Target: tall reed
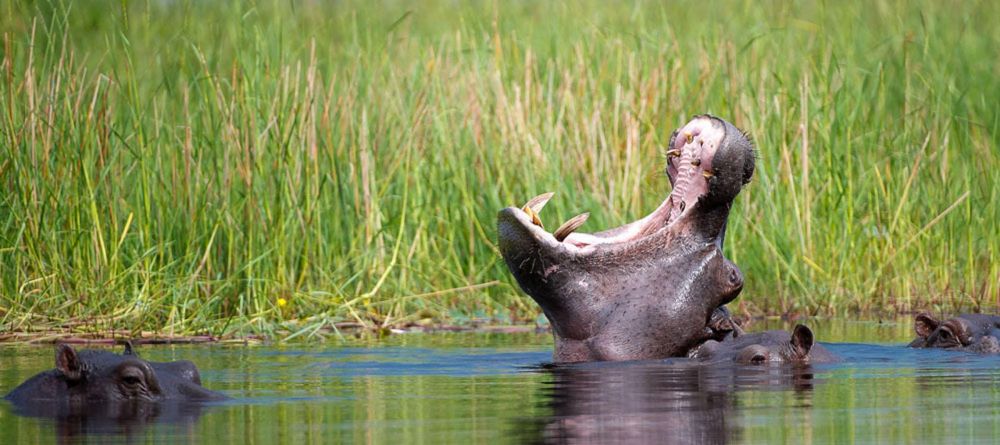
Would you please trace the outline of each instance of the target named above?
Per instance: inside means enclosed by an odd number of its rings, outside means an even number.
[[[734,207],[726,249],[748,278],[740,303],[748,312],[844,314],[853,311],[996,309],[1000,295],[1000,191],[998,141],[1000,136],[997,5],[992,2],[898,2],[813,4],[706,2],[611,4],[595,1],[571,5],[529,2],[226,2],[156,1],[117,3],[53,1],[4,3],[0,8],[3,51],[0,66],[0,330],[77,329],[310,336],[349,320],[374,328],[418,321],[535,320],[540,312],[511,280],[495,248],[495,212],[547,190],[558,193],[541,218],[553,226],[577,212],[592,211],[586,231],[620,224],[650,211],[667,194],[662,148],[673,129],[695,114],[709,112],[726,118],[754,135],[759,151],[757,175]]]

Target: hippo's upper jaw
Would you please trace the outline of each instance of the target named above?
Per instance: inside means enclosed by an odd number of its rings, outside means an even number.
[[[723,257],[721,249],[731,203],[753,174],[754,158],[753,146],[742,132],[719,118],[700,115],[672,135],[669,147],[667,172],[674,189],[656,211],[639,220],[614,229],[591,234],[573,232],[585,218],[574,218],[552,233],[541,228],[538,214],[552,194],[541,195],[522,208],[508,207],[498,214],[499,249],[521,288],[539,304],[553,326],[556,347],[554,358],[556,362],[643,359],[685,355],[688,349],[705,340],[705,329],[712,311],[737,297],[744,281],[738,267]]]

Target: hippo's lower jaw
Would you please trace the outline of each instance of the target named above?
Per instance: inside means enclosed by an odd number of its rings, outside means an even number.
[[[556,347],[554,358],[556,362],[643,359],[685,355],[688,349],[705,340],[710,315],[718,307],[736,298],[744,283],[739,268],[723,257],[722,251],[726,222],[732,201],[752,175],[754,164],[753,146],[742,132],[720,118],[699,115],[673,135],[669,144],[667,173],[674,188],[664,202],[649,216],[615,229],[592,234],[574,233],[586,216],[574,218],[552,233],[543,230],[537,215],[552,195],[541,195],[522,208],[508,207],[498,214],[499,249],[521,288],[539,304],[553,326]]]

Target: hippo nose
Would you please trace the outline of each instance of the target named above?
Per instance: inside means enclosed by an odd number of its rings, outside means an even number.
[[[742,275],[739,270],[734,268],[730,273],[730,284],[734,287],[743,287],[743,280]]]
[[[733,299],[742,289],[744,285],[744,278],[742,273],[738,267],[730,261],[726,260],[729,271],[728,275],[729,295],[730,293]]]

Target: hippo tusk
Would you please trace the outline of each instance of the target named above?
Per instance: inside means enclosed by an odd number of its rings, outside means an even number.
[[[574,217],[562,224],[553,234],[553,235],[557,241],[562,242],[568,236],[578,228],[584,224],[589,217],[589,212],[587,212]]]
[[[548,192],[537,196],[528,201],[523,207],[522,209],[531,219],[532,223],[540,227],[544,227],[538,215],[550,199],[554,196],[554,192]]]
[[[525,206],[522,210],[528,215],[531,220],[532,224],[544,228],[544,227],[537,213],[529,206]]]
[[[537,196],[528,201],[524,206],[524,210],[530,209],[536,214],[540,213],[549,200],[554,196],[554,192],[548,192]]]

